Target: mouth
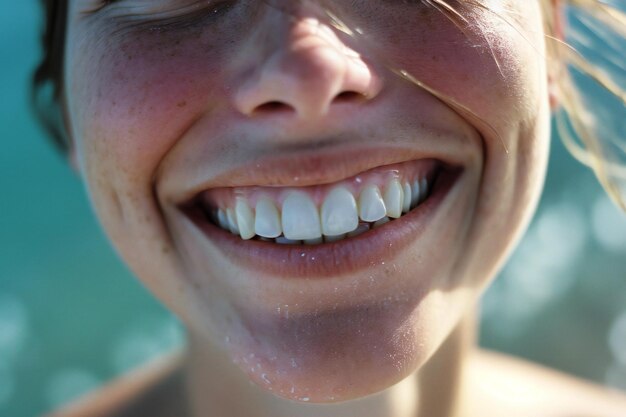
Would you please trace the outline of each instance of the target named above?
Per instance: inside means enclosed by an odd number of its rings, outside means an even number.
[[[428,158],[375,167],[339,181],[301,186],[266,186],[256,185],[217,187],[201,191],[180,207],[183,212],[225,256],[235,263],[280,277],[334,277],[390,261],[418,238],[428,226],[439,206],[457,181],[463,170],[432,158]]]

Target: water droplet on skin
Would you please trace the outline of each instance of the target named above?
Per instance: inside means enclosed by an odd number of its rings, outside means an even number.
[[[302,400],[300,401],[306,401],[304,402],[310,401],[310,398],[308,397],[304,397],[300,399]]]
[[[271,384],[271,382],[268,378],[266,374],[265,373],[261,375],[262,380],[266,383],[269,384]]]

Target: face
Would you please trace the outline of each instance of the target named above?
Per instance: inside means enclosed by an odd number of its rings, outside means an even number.
[[[534,209],[544,175],[548,146],[549,111],[540,4],[536,1],[484,0],[485,9],[452,1],[470,23],[454,24],[450,18],[422,1],[270,1],[120,0],[104,6],[99,0],[71,0],[70,5],[65,77],[67,108],[76,155],[92,204],[112,242],[133,271],[207,346],[223,350],[254,382],[286,398],[324,402],[355,398],[384,389],[423,365],[474,303],[506,257]]]

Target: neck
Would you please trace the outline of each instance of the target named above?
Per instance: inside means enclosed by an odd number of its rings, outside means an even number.
[[[190,334],[185,369],[187,390],[191,405],[193,417],[291,417],[295,416],[338,417],[348,416],[373,417],[458,417],[463,386],[463,365],[475,345],[476,324],[475,313],[466,315],[426,364],[399,383],[379,393],[355,400],[333,404],[304,404],[282,399],[252,384],[248,379],[231,361],[226,353],[208,344],[205,340]]]

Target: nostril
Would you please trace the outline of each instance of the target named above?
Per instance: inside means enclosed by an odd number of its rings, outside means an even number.
[[[270,101],[257,106],[254,110],[255,113],[266,113],[287,112],[291,112],[295,111],[294,107],[282,102],[278,101]]]
[[[345,91],[338,94],[335,98],[335,102],[346,102],[359,101],[363,101],[367,99],[367,96],[364,94],[352,91]]]

